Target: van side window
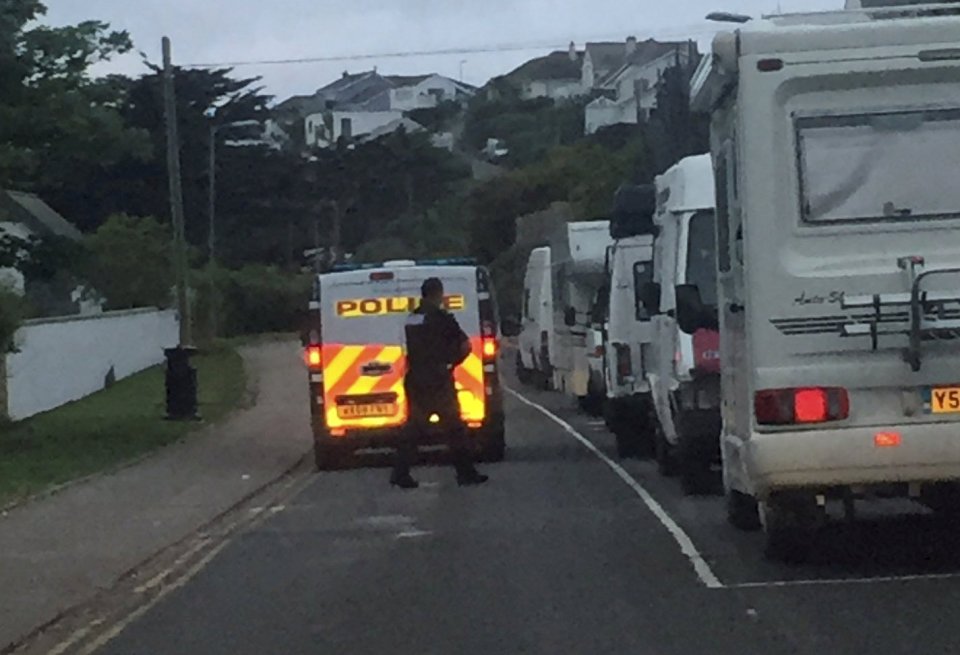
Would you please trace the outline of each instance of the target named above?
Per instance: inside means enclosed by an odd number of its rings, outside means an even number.
[[[532,318],[530,308],[530,304],[531,294],[530,289],[524,289],[523,312],[524,317],[528,319]]]
[[[633,267],[634,287],[635,317],[637,321],[650,321],[651,317],[646,307],[643,302],[642,295],[647,284],[653,282],[653,266],[651,262],[636,262]]]
[[[729,175],[728,164],[731,149],[729,140],[724,146],[722,153],[717,162],[715,168],[716,229],[717,233],[717,253],[718,267],[721,272],[729,272],[731,268],[731,254],[729,198]]]

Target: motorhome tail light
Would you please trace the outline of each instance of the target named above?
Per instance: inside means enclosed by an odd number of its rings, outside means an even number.
[[[305,360],[309,368],[314,369],[320,369],[322,366],[322,350],[320,345],[312,344],[305,349]]]
[[[781,70],[783,68],[784,64],[783,60],[775,58],[769,58],[767,59],[762,59],[757,62],[757,70],[761,72],[773,72]]]
[[[845,389],[834,387],[808,387],[804,388],[794,388],[763,390],[756,392],[754,400],[755,415],[759,424],[768,425],[810,424],[841,420],[849,417],[849,395]]]
[[[481,335],[484,337],[496,337],[496,329],[494,323],[491,321],[482,321],[481,326]]]
[[[372,272],[369,277],[371,281],[388,281],[394,279],[394,273],[389,271],[379,271],[375,272]]]
[[[605,352],[605,348],[603,344],[600,344],[595,347],[594,352],[594,356],[599,358],[604,356]]]

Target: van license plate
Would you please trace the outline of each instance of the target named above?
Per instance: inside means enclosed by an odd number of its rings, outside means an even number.
[[[960,413],[960,387],[935,387],[930,389],[930,410],[932,414]]]
[[[338,406],[338,416],[345,419],[354,418],[379,417],[387,417],[397,415],[397,408],[396,404],[380,403],[375,404],[367,404],[345,405]]]

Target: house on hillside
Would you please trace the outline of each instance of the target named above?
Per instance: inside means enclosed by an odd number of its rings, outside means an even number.
[[[567,51],[555,51],[545,56],[528,61],[504,77],[519,89],[520,98],[527,99],[546,97],[554,99],[564,99],[578,96],[584,93],[582,81],[583,54],[577,50],[575,45],[572,41]]]
[[[312,96],[297,96],[280,103],[274,110],[277,122],[289,124],[299,121],[303,124],[303,144],[309,148],[331,146],[341,138],[354,139],[377,132],[382,135],[386,126],[400,127],[407,111],[435,107],[446,101],[464,102],[475,93],[475,89],[469,85],[435,74],[408,76],[383,76],[375,70],[357,74],[344,73],[340,79],[320,89]]]
[[[584,64],[585,78],[592,77],[593,87],[599,97],[587,106],[585,112],[585,133],[591,134],[604,127],[617,124],[634,124],[647,120],[656,108],[658,84],[665,70],[673,66],[692,67],[698,63],[700,56],[695,42],[659,42],[652,39],[639,43],[632,37],[627,40],[619,66],[608,69],[602,78],[596,78],[597,68],[587,71],[587,60]],[[612,60],[612,56],[604,48],[602,60],[606,68]]]
[[[57,236],[78,242],[82,237],[81,232],[67,220],[34,194],[18,191],[0,189],[0,234],[26,240],[35,237]],[[41,315],[51,316],[97,313],[103,310],[99,302],[83,299],[81,289],[61,288],[56,282],[44,283],[34,282],[28,283],[20,271],[12,267],[0,268],[0,286],[19,295],[28,297],[34,310]]]

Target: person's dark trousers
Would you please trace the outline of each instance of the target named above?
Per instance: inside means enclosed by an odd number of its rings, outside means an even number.
[[[408,390],[409,418],[398,443],[396,460],[391,480],[396,481],[409,477],[411,466],[415,463],[417,456],[417,447],[423,435],[430,430],[442,430],[445,434],[446,440],[451,453],[452,462],[459,478],[465,478],[475,474],[473,450],[470,443],[469,434],[461,418],[455,395],[452,399],[443,393],[433,393],[432,397],[420,398],[420,394]],[[430,423],[430,417],[435,414],[440,420],[436,423]]]

